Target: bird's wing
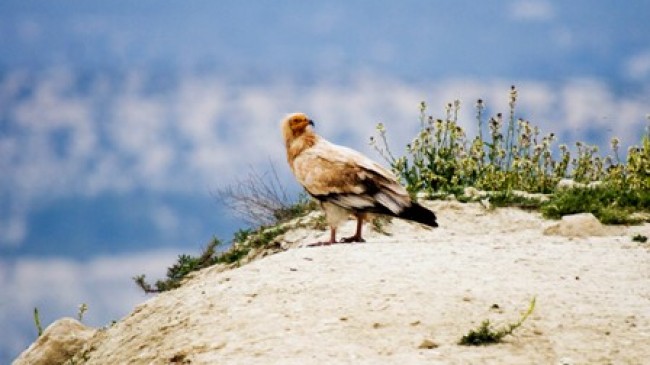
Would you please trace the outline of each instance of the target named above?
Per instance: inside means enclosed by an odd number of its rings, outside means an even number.
[[[356,211],[399,214],[403,209],[411,205],[411,200],[406,190],[399,183],[393,174],[378,164],[354,150],[333,144],[321,139],[311,147],[305,150],[295,158],[292,168],[298,180],[311,195],[322,201],[326,201],[351,210]]]

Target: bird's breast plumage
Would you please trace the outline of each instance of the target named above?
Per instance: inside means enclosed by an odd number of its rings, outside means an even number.
[[[379,213],[392,213],[396,214],[411,204],[410,198],[407,192],[398,182],[394,175],[373,161],[354,150],[333,144],[320,138],[311,146],[301,151],[292,161],[292,169],[297,179],[311,195],[322,201],[326,201],[354,211],[373,211]]]

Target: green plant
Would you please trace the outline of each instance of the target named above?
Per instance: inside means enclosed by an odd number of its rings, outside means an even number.
[[[177,262],[172,266],[168,268],[166,278],[161,280],[157,280],[153,285],[147,282],[145,275],[138,275],[133,278],[136,284],[146,293],[157,293],[174,289],[180,286],[187,275],[195,271],[217,264],[231,264],[239,262],[250,253],[252,249],[266,248],[270,248],[271,243],[280,235],[286,232],[288,228],[282,225],[271,227],[260,227],[255,230],[240,230],[235,233],[235,237],[231,246],[226,251],[218,252],[217,249],[222,243],[216,237],[208,244],[200,255],[196,257],[184,254],[178,256]]]
[[[509,111],[505,114],[497,113],[485,121],[486,103],[480,98],[475,105],[478,128],[477,135],[472,138],[468,137],[458,121],[461,103],[457,100],[447,104],[442,119],[428,114],[426,102],[420,102],[419,131],[411,143],[407,144],[405,155],[397,157],[389,150],[386,126],[377,124],[379,138],[371,137],[370,143],[405,183],[410,194],[414,196],[424,193],[429,198],[445,198],[452,193],[460,202],[479,201],[487,207],[515,206],[527,209],[541,209],[546,218],[559,218],[564,215],[591,211],[604,224],[638,224],[643,217],[633,212],[650,211],[650,120],[640,144],[629,148],[625,157],[621,156],[619,139],[615,137],[610,140],[611,155],[599,156],[599,147],[576,141],[574,155],[566,144],[559,145],[556,151],[553,146],[556,137],[554,133],[542,134],[540,129],[528,121],[515,116],[519,93],[513,85],[508,94]],[[524,194],[512,194],[517,191],[550,195],[549,201],[543,202]],[[484,190],[483,196],[465,196],[463,190],[468,187]],[[569,177],[573,187],[565,190],[558,188],[560,181]]]
[[[295,198],[289,194],[280,180],[272,163],[268,171],[261,173],[253,168],[242,178],[237,178],[234,183],[221,188],[215,192],[215,196],[220,203],[227,207],[252,227],[276,225],[304,215],[317,208],[317,204],[305,193],[300,194]]]
[[[387,224],[391,224],[392,218],[388,216],[373,216],[370,222],[372,226],[374,231],[380,233],[384,235],[392,235],[385,229]]]
[[[426,103],[420,103],[420,130],[413,141],[407,145],[407,155],[395,158],[388,147],[386,130],[383,124],[379,124],[377,128],[380,138],[371,138],[371,144],[390,165],[397,175],[402,178],[411,192],[425,191],[431,195],[438,191],[451,192],[460,187],[471,186],[492,191],[517,190],[546,193],[552,190],[568,167],[567,155],[563,153],[561,161],[552,160],[551,146],[556,136],[552,133],[542,137],[539,129],[526,120],[516,118],[516,107],[518,92],[513,85],[509,94],[509,117],[504,131],[503,114],[498,113],[487,122],[488,138],[483,138],[485,102],[480,98],[476,104],[476,117],[478,124],[478,135],[473,138],[467,138],[464,128],[459,125],[458,119],[461,103],[457,100],[446,105],[444,118],[435,118],[427,113]]]
[[[632,237],[632,241],[637,242],[644,243],[648,241],[648,237],[644,235],[640,234],[637,234]]]
[[[312,211],[318,209],[318,203],[314,200],[307,194],[303,192],[299,194],[297,200],[290,204],[281,207],[277,209],[273,212],[273,216],[276,224],[281,223],[287,222],[295,218],[301,217]]]
[[[34,321],[37,331],[38,337],[40,337],[42,335],[43,331],[42,325],[41,324],[39,312],[37,307],[35,307],[34,310],[33,315]]]
[[[78,308],[77,317],[78,321],[83,321],[83,318],[88,309],[88,305],[86,303],[82,303]]]
[[[307,227],[317,230],[321,231],[325,230],[329,227],[327,221],[325,214],[321,214],[314,217],[308,222]]]
[[[423,101],[420,105],[420,129],[413,140],[406,147],[406,155],[395,157],[388,146],[387,130],[383,124],[376,125],[379,138],[371,137],[370,143],[404,182],[411,193],[424,192],[430,197],[441,191],[451,193],[468,186],[490,191],[505,191],[520,190],[533,193],[554,193],[560,179],[568,177],[579,183],[589,183],[595,181],[606,183],[620,190],[650,190],[650,132],[642,137],[640,146],[631,146],[625,161],[621,161],[618,138],[611,138],[611,148],[614,156],[598,156],[598,147],[581,142],[575,142],[575,155],[572,156],[568,146],[563,144],[558,147],[559,151],[554,151],[553,143],[556,139],[554,132],[543,135],[538,127],[527,121],[516,116],[516,109],[519,93],[513,85],[509,92],[509,108],[505,123],[503,113],[497,113],[484,123],[486,103],[480,98],[475,105],[478,134],[470,139],[458,121],[461,103],[457,100],[446,105],[443,119],[427,115],[427,105]]]
[[[567,215],[585,212],[594,214],[603,224],[631,224],[640,223],[641,219],[633,217],[632,213],[636,211],[650,211],[650,191],[644,190],[621,190],[609,184],[603,184],[590,188],[574,188],[558,192],[547,202],[542,205],[541,211],[545,218],[557,219]]]
[[[517,322],[511,323],[500,329],[495,329],[491,327],[489,320],[484,320],[478,328],[469,331],[469,333],[465,335],[460,339],[459,344],[469,346],[479,346],[500,343],[505,336],[512,335],[516,329],[522,326],[528,317],[533,313],[536,303],[536,297],[533,297],[526,312],[523,313]]]
[[[62,364],[64,365],[78,365],[87,363],[90,359],[90,355],[95,349],[95,348],[91,346],[89,347],[85,347],[74,355],[74,356]]]
[[[37,307],[35,307],[33,313],[33,318],[35,326],[36,327],[38,336],[37,337],[41,336],[43,332],[43,328],[41,323],[39,311]],[[84,303],[79,306],[77,314],[77,320],[82,321],[85,313],[88,309],[88,305]]]
[[[511,191],[500,191],[489,194],[489,202],[492,207],[517,207],[523,209],[529,210],[533,210],[538,209],[544,204],[542,199],[538,197],[531,197],[515,193]]]
[[[140,275],[133,278],[137,285],[146,293],[156,293],[173,289],[179,287],[183,279],[190,273],[212,265],[217,262],[219,257],[216,250],[221,243],[215,236],[208,244],[199,257],[195,257],[183,254],[178,256],[177,263],[167,269],[167,279],[156,281],[154,285],[149,284],[146,280],[145,275]]]
[[[244,243],[253,232],[253,230],[251,229],[239,229],[234,233],[233,240],[234,243]]]

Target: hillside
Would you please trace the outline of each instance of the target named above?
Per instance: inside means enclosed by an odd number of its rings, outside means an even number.
[[[650,295],[647,289],[650,277],[650,243],[632,242],[631,235],[639,233],[650,237],[650,225],[627,227],[603,227],[584,216],[562,221],[545,221],[537,214],[513,208],[486,210],[478,204],[435,202],[429,204],[437,212],[441,228],[432,230],[394,219],[386,228],[387,234],[368,231],[367,243],[308,248],[301,245],[326,237],[328,233],[301,229],[291,231],[282,236],[282,245],[287,250],[227,271],[215,266],[199,272],[179,289],[159,294],[135,308],[131,314],[106,329],[94,331],[74,360],[75,364],[398,364],[585,364],[640,364],[650,359]],[[480,347],[459,346],[456,342],[486,319],[498,326],[516,321],[534,296],[537,303],[535,311],[519,330],[500,344]],[[13,364],[34,364],[48,341],[41,339],[17,359]],[[353,231],[351,220],[341,231]]]

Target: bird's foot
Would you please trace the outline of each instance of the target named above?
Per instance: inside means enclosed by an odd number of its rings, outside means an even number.
[[[341,243],[352,243],[356,242],[360,243],[364,243],[366,241],[359,235],[355,235],[353,236],[352,236],[344,238],[341,239]]]

